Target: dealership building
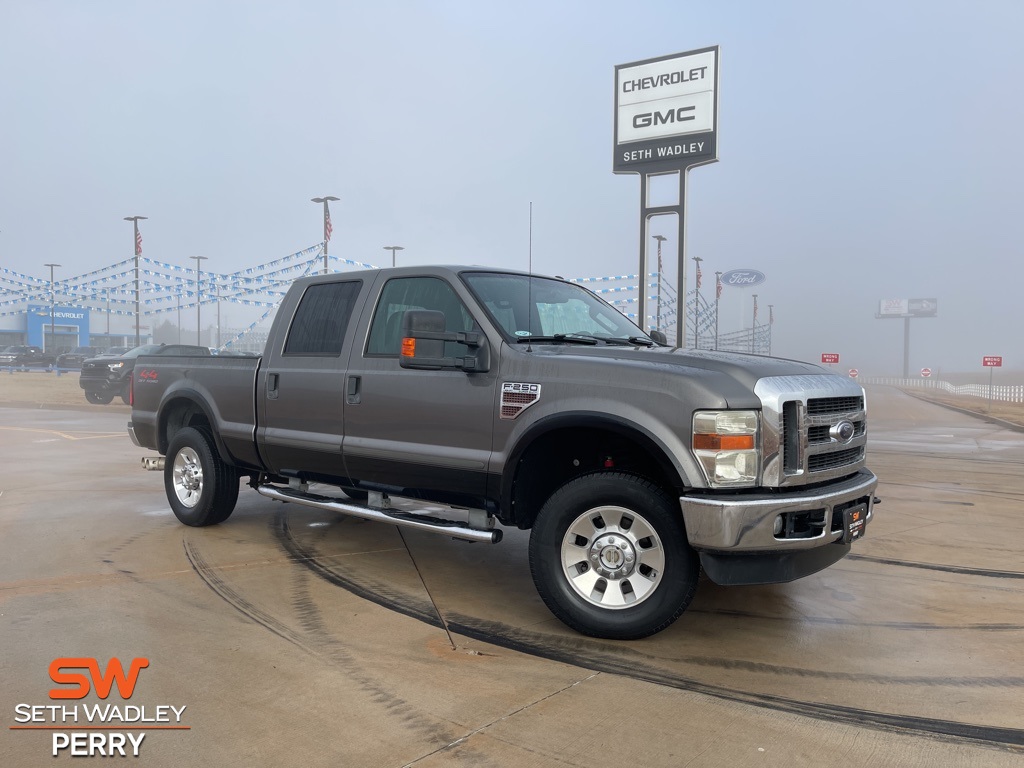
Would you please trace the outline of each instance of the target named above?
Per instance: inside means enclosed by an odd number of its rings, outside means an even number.
[[[23,309],[14,308],[0,315],[0,348],[18,344],[39,346],[48,352],[81,346],[94,346],[105,348],[116,346],[135,346],[135,331],[133,319],[122,314],[92,309],[87,307],[51,306],[30,303]],[[150,339],[150,330],[148,326],[140,330],[141,342],[146,344]]]

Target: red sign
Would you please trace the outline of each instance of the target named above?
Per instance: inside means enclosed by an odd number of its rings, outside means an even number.
[[[922,368],[921,371],[921,376],[926,378],[931,376],[932,372],[930,368]]]
[[[859,374],[859,373],[858,369],[853,368],[849,370],[849,377],[853,378],[857,378]]]
[[[1002,356],[984,356],[983,359],[983,367],[1002,367]]]
[[[827,364],[835,364],[839,363],[840,359],[840,355],[837,353],[821,353],[821,362]]]

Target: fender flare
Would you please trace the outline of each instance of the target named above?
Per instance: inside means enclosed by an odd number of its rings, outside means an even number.
[[[167,434],[167,411],[169,407],[177,405],[183,401],[195,406],[201,411],[210,425],[210,431],[214,440],[217,450],[221,456],[226,458],[230,455],[226,450],[212,415],[214,411],[209,402],[199,391],[188,387],[183,387],[166,393],[157,411],[157,447],[160,454],[165,456],[170,440]]]
[[[629,420],[606,413],[587,411],[568,411],[544,417],[533,424],[518,438],[506,461],[500,478],[499,503],[501,509],[511,509],[513,489],[516,471],[523,455],[538,438],[557,430],[577,428],[602,429],[620,434],[633,440],[654,457],[665,476],[674,479],[683,487],[692,486],[683,469],[670,460],[671,453],[662,441],[643,426]]]

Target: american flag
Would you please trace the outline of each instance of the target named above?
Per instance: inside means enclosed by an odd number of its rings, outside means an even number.
[[[720,299],[723,289],[723,285],[720,276],[716,276],[716,283],[717,281],[716,290],[716,299]]]
[[[329,243],[333,229],[329,209],[325,202],[325,222],[324,227],[325,237],[325,241]]]
[[[142,255],[142,236],[136,224],[135,241],[135,255],[138,256]]]

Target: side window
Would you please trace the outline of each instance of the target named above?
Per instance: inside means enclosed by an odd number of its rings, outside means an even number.
[[[474,328],[474,320],[449,284],[439,278],[427,277],[394,278],[385,284],[371,326],[366,353],[370,355],[381,355],[398,356],[401,343],[401,325],[404,312],[410,309],[423,309],[441,311],[446,315],[446,331],[468,331]],[[465,356],[468,352],[464,344],[448,343],[445,347],[445,354],[451,356]]]
[[[296,310],[284,348],[284,355],[325,356],[336,356],[341,353],[344,338],[362,281],[349,282],[324,283],[309,286],[304,293]]]

